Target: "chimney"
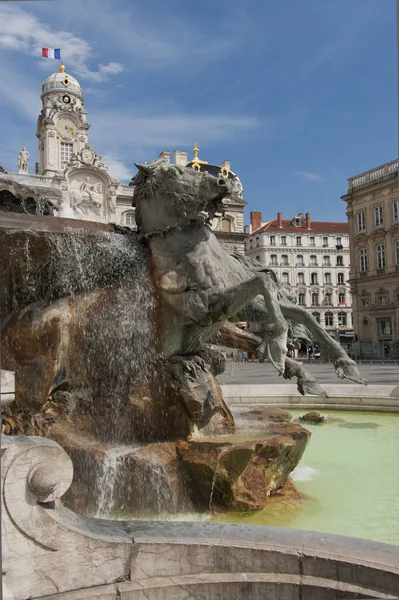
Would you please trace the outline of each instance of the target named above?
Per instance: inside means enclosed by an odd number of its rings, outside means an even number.
[[[252,233],[253,232],[258,229],[262,226],[262,213],[258,211],[254,211],[250,212],[250,217],[252,229]]]
[[[282,214],[283,213],[279,212],[277,214],[278,227],[281,228],[282,228],[283,225],[282,220]]]
[[[173,153],[174,160],[174,164],[177,165],[182,166],[186,166],[187,164],[187,152],[176,150]]]
[[[311,228],[311,223],[310,214],[308,211],[306,214],[306,228],[310,230]]]
[[[170,151],[164,150],[166,151],[161,152],[159,156],[161,158],[166,158],[170,164]]]

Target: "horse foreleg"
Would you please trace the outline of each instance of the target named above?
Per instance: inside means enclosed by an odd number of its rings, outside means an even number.
[[[281,311],[284,317],[305,325],[312,335],[313,338],[319,342],[321,352],[334,362],[336,373],[341,379],[345,378],[363,384],[367,385],[366,380],[362,378],[358,370],[355,362],[349,358],[345,352],[341,347],[321,326],[307,310],[297,305],[283,302],[280,302]]]
[[[266,334],[258,349],[259,354],[266,354],[274,366],[280,373],[284,373],[284,361],[286,354],[286,343],[288,326],[281,311],[277,294],[279,289],[268,273],[259,272],[253,277],[234,286],[209,292],[207,300],[208,314],[213,322],[233,318],[248,304],[257,296],[262,295],[265,303],[266,327]]]

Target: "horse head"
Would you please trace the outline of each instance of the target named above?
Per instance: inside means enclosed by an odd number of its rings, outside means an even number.
[[[148,164],[135,164],[138,170],[137,175],[132,179],[131,183],[135,188],[133,203],[136,207],[136,219],[139,231],[145,235],[156,231],[161,232],[183,226],[191,221],[206,221],[211,219],[218,213],[223,213],[224,209],[223,199],[231,193],[231,184],[222,177],[218,178],[206,172],[198,172],[191,168],[172,164],[167,159],[159,158]]]

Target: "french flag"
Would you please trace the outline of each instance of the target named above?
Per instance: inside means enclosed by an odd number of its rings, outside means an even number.
[[[60,49],[46,48],[42,48],[42,57],[48,58],[61,60],[60,51]]]

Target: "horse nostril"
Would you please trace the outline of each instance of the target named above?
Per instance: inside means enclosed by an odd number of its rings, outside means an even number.
[[[225,186],[226,184],[226,182],[224,178],[220,178],[218,182],[220,186]]]

